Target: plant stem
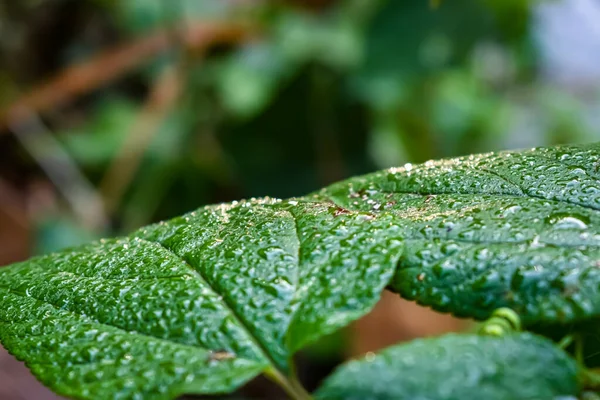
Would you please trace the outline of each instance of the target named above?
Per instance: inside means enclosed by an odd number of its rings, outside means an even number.
[[[573,335],[568,335],[564,337],[563,337],[557,345],[559,347],[564,350],[572,343],[574,339]]]
[[[302,399],[312,399],[312,397],[304,388],[300,382],[294,374],[290,379],[290,383],[294,388],[296,392],[296,393],[300,394]]]
[[[265,375],[274,382],[284,389],[291,399],[296,400],[311,400],[312,398],[310,394],[306,391],[298,381],[295,375],[288,378],[282,374],[274,368],[270,368],[265,371]]]
[[[596,390],[600,389],[600,376],[596,370],[582,369],[582,381],[584,389],[592,390]]]
[[[583,339],[581,335],[578,333],[575,337],[575,358],[578,363],[582,366],[585,367],[584,358]]]
[[[588,369],[585,365],[585,357],[583,345],[583,338],[581,334],[574,335],[569,335],[561,340],[561,345],[568,338],[574,339],[575,348],[574,353],[575,359],[579,365],[581,372],[581,382],[584,388],[590,390],[596,391],[600,389],[600,374],[598,369]],[[569,345],[567,344],[563,349],[564,348]]]

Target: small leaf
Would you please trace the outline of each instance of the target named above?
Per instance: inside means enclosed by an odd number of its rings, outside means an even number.
[[[557,399],[562,396],[575,396],[579,394],[578,369],[576,363],[548,340],[526,333],[499,337],[453,334],[438,338],[418,340],[389,348],[376,355],[368,354],[364,359],[347,363],[338,369],[317,392],[317,399],[333,400],[338,399],[350,400],[354,399],[441,400],[482,399],[491,400],[520,399]]]

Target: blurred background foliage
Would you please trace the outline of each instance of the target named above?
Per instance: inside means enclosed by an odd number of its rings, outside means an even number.
[[[336,180],[390,166],[476,152],[563,143],[600,140],[600,5],[594,0],[278,0],[0,0],[0,265],[99,237],[120,234],[149,223],[184,213],[205,204],[258,196],[286,197],[305,194]],[[343,338],[332,338],[315,347],[318,354],[332,354],[337,363]],[[321,377],[313,362],[313,384]]]

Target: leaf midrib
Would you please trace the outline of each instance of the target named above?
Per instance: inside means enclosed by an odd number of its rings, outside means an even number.
[[[222,294],[202,275],[200,271],[195,268],[184,258],[180,256],[162,243],[157,241],[152,241],[142,238],[137,238],[142,242],[157,246],[167,252],[185,265],[193,273],[196,278],[207,286],[216,296],[220,300],[222,305],[228,310],[235,321],[244,331],[250,339],[255,347],[259,349],[266,361],[268,361],[274,368],[283,373],[284,372],[273,358],[268,350],[256,336],[252,331],[250,327],[238,314],[230,303],[226,299],[228,297]]]

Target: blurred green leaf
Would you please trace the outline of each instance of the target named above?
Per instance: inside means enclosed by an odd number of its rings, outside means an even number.
[[[391,112],[377,112],[373,118],[371,136],[370,134],[369,153],[379,168],[387,168],[403,164],[409,160],[406,150],[402,141],[402,128],[398,126],[395,113]]]
[[[70,129],[59,133],[64,145],[75,160],[84,165],[104,165],[113,159],[131,129],[139,108],[133,102],[120,98],[107,98],[100,102],[89,119],[84,125],[74,129]]]
[[[282,53],[283,57],[297,63],[305,63],[309,61],[317,61],[330,66],[342,69],[347,69],[357,66],[363,59],[363,38],[356,24],[334,15],[327,18],[318,18],[310,14],[292,13],[285,13],[281,18],[277,19],[274,29],[274,36],[278,49]]]
[[[43,220],[37,222],[35,229],[35,242],[33,254],[47,254],[86,243],[98,238],[97,234],[91,232],[78,224],[66,215],[46,216]]]
[[[116,10],[121,27],[127,31],[134,33],[139,33],[166,27],[180,25],[186,21],[215,19],[223,16],[230,6],[227,1],[201,0],[124,0],[115,2]]]
[[[316,394],[316,399],[331,400],[387,399],[408,400],[420,399],[437,400],[460,400],[470,398],[493,400],[520,399],[571,399],[580,394],[579,370],[574,360],[546,339],[526,333],[497,337],[489,337],[477,335],[448,335],[438,338],[422,339],[388,348],[376,355],[371,353],[359,360],[352,361],[341,367],[326,381]]]
[[[293,73],[295,69],[271,43],[267,42],[246,45],[226,59],[221,66],[216,82],[224,107],[236,117],[245,118],[254,116],[263,110],[273,99],[276,93],[284,85],[283,79]]]

